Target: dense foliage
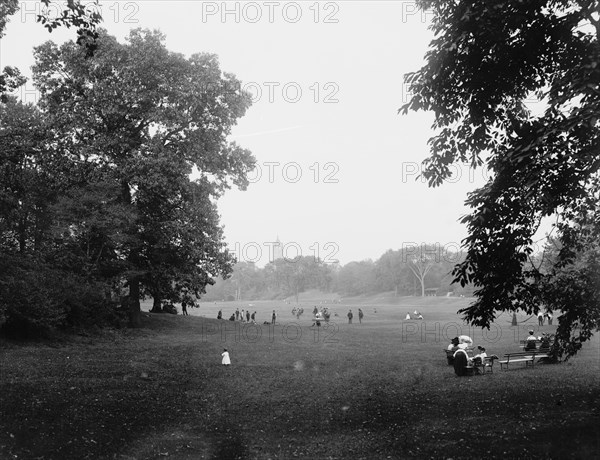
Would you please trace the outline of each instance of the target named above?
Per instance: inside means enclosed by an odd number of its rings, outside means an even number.
[[[251,104],[249,95],[235,90],[241,86],[233,75],[221,72],[216,55],[195,54],[188,58],[165,49],[164,38],[157,32],[133,30],[124,44],[100,30],[93,55],[73,41],[58,46],[50,41],[35,49],[34,81],[41,95],[37,106],[25,105],[10,98],[0,109],[0,252],[3,266],[0,275],[0,321],[5,328],[21,333],[29,329],[99,322],[113,319],[118,304],[128,311],[131,324],[139,323],[140,299],[149,294],[155,299],[154,311],[161,311],[163,305],[184,300],[193,305],[216,276],[230,273],[235,259],[226,249],[215,201],[231,186],[247,187],[246,173],[254,167],[252,154],[227,140],[230,130]]]
[[[474,167],[485,165],[490,171],[490,182],[469,195],[467,202],[473,211],[463,219],[470,233],[464,242],[467,257],[454,271],[457,283],[474,283],[477,301],[461,312],[474,324],[488,327],[499,311],[523,310],[532,314],[543,308],[560,313],[559,353],[573,354],[581,340],[586,340],[599,325],[598,268],[598,244],[587,233],[598,235],[598,172],[600,168],[600,3],[596,0],[535,0],[453,1],[419,1],[420,6],[433,12],[432,30],[435,34],[422,69],[406,76],[414,97],[401,110],[433,110],[436,134],[430,141],[431,156],[424,162],[424,175],[432,186],[440,185],[451,173],[450,166],[457,161],[468,162]],[[533,252],[532,239],[542,219],[554,214],[557,218],[556,232],[564,250],[554,266],[543,273],[528,269],[527,261]],[[569,291],[557,290],[557,285],[569,285]]]
[[[79,0],[70,0],[63,2],[48,0],[40,0],[43,7],[36,19],[50,32],[61,26],[69,28],[73,26],[77,29],[77,42],[84,45],[88,55],[92,55],[96,48],[96,40],[98,36],[97,27],[102,20],[99,10],[98,0],[83,3]],[[26,80],[17,68],[7,65],[0,74],[0,102],[7,102],[9,93],[23,84]],[[19,9],[19,0],[3,0],[0,4],[0,38],[4,36],[6,26],[10,19]],[[57,10],[61,14],[56,14]]]

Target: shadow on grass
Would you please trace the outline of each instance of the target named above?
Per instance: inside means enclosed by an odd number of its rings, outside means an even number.
[[[239,437],[231,436],[230,437],[220,440],[216,446],[216,450],[211,458],[216,459],[228,459],[237,460],[250,458],[249,451],[247,447]]]

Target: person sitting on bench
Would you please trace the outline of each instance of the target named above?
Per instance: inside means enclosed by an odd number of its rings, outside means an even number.
[[[530,329],[529,334],[530,334],[526,339],[526,341],[524,349],[525,351],[534,350],[536,349],[536,342],[538,338],[534,336],[534,331]]]
[[[550,334],[548,333],[543,333],[541,338],[540,349],[549,349],[551,345],[551,340],[552,338]]]
[[[486,350],[485,348],[481,346],[477,346],[477,348],[479,352],[477,355],[473,356],[472,360],[474,360],[477,358],[479,358],[482,362],[487,356]]]
[[[459,341],[458,337],[454,337],[456,338],[453,338],[447,348],[447,350],[452,351],[452,350],[456,351],[457,348],[458,350]]]
[[[468,364],[477,367],[482,365],[487,355],[486,351],[484,347],[478,346],[477,348],[479,352],[479,353],[468,360]]]

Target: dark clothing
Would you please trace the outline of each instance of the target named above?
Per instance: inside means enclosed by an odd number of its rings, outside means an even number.
[[[453,361],[455,373],[458,376],[463,376],[467,374],[467,372],[465,368],[467,365],[467,357],[465,353],[459,352],[461,353],[456,353],[456,355],[454,358],[454,363]]]

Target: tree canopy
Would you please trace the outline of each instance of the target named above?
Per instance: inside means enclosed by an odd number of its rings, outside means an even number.
[[[413,96],[400,112],[425,110],[434,112],[434,135],[429,141],[431,155],[424,162],[424,175],[432,186],[438,186],[451,175],[451,164],[459,161],[490,169],[490,179],[484,186],[470,193],[466,202],[473,211],[461,220],[467,226],[468,235],[464,242],[467,258],[454,269],[455,282],[475,284],[477,301],[461,312],[472,324],[488,327],[499,311],[523,310],[531,314],[543,308],[559,312],[558,353],[573,354],[598,326],[599,298],[597,263],[599,256],[598,244],[586,235],[598,233],[598,177],[600,166],[600,43],[600,3],[596,0],[492,0],[487,2],[443,0],[418,2],[420,7],[433,12],[431,28],[435,35],[427,52],[424,68],[405,76]],[[563,248],[554,268],[543,272],[525,263],[533,252],[533,238],[543,218],[554,215],[557,220],[556,231]],[[567,267],[571,267],[570,276],[577,276],[581,297],[549,295],[549,286],[567,274]]]
[[[128,308],[132,325],[139,323],[140,301],[147,293],[153,297],[155,311],[161,311],[162,304],[185,300],[192,306],[216,276],[230,274],[235,260],[226,248],[215,201],[232,185],[244,190],[248,183],[247,174],[254,166],[252,153],[227,140],[232,127],[250,106],[250,95],[239,91],[239,81],[231,74],[221,72],[216,55],[199,53],[188,58],[168,50],[159,31],[133,30],[124,44],[100,29],[96,44],[94,55],[72,41],[59,46],[49,41],[36,49],[33,80],[41,95],[37,106],[25,105],[12,98],[0,109],[1,176],[0,199],[0,251],[8,262],[0,282],[6,301],[0,303],[0,323],[34,318],[33,314],[20,318],[22,303],[35,303],[46,294],[42,288],[34,300],[17,281],[21,272],[30,274],[32,292],[36,292],[35,267],[44,268],[44,280],[58,278],[94,292],[98,302],[109,312],[111,303],[122,301]],[[51,295],[57,305],[39,315],[55,315],[57,324],[72,319],[75,309],[65,304],[65,299]],[[19,303],[12,301],[20,296],[25,300]]]
[[[61,26],[69,28],[72,26],[76,28],[78,37],[77,43],[85,45],[88,55],[92,55],[96,48],[97,26],[101,23],[102,18],[99,12],[99,5],[98,0],[83,3],[79,0],[69,0],[65,3],[49,0],[40,0],[44,7],[36,19],[50,32]],[[25,79],[17,68],[7,65],[0,74],[0,102],[7,102],[7,94],[25,83]],[[5,29],[10,17],[19,10],[19,0],[4,0],[0,5],[0,39],[5,35]],[[60,14],[54,16],[55,8],[59,8]],[[53,9],[48,8],[52,3]]]

